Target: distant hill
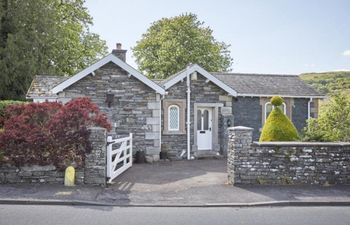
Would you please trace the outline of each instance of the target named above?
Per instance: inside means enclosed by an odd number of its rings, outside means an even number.
[[[345,91],[350,94],[350,71],[340,71],[338,72],[334,72],[312,73],[305,73],[300,75],[300,78],[320,92],[326,94],[332,94],[341,91]]]

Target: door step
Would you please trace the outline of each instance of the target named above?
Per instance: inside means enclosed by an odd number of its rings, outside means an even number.
[[[194,153],[194,156],[198,159],[223,159],[224,157],[224,156],[219,154],[219,152],[208,150],[198,150],[198,151]]]

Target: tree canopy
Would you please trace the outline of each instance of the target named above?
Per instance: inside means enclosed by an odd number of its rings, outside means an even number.
[[[229,71],[232,63],[232,59],[228,49],[229,45],[218,41],[213,36],[213,32],[209,27],[205,27],[203,22],[199,21],[195,14],[190,13],[168,18],[164,18],[154,22],[142,36],[133,49],[133,53],[140,70],[144,72],[149,78],[163,79],[185,68],[188,64],[193,63],[197,64],[209,71]]]
[[[33,76],[37,74],[60,75],[71,75],[87,66],[107,52],[106,44],[97,34],[90,32],[89,27],[92,23],[92,19],[84,5],[84,0],[65,1],[63,0],[0,0],[0,95],[0,99],[19,99],[23,98],[32,80]]]
[[[336,94],[335,94],[325,103],[321,105],[319,115],[317,119],[308,119],[308,126],[304,130],[304,139],[310,141],[350,141],[350,96],[345,92],[341,92]]]

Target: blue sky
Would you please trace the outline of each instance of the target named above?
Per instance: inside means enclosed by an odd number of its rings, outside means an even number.
[[[225,0],[210,1],[206,0],[127,0],[87,0],[86,5],[94,19],[92,30],[100,35],[102,39],[106,40],[110,51],[114,48],[116,42],[121,42],[124,49],[128,50],[127,62],[136,67],[131,49],[146,31],[153,21],[166,17],[172,17],[189,11],[198,15],[199,20],[204,21],[206,26],[212,27],[216,39],[231,45],[230,49],[234,62],[232,68],[233,72],[275,73],[288,74],[298,74],[304,72],[313,72],[343,70],[350,70],[350,0],[246,0],[235,1]]]

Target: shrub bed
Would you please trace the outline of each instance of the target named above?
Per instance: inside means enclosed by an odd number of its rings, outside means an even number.
[[[4,115],[4,129],[0,134],[0,159],[2,163],[6,163],[17,166],[32,165],[55,165],[58,169],[63,169],[67,166],[73,164],[77,167],[82,167],[84,162],[85,152],[89,152],[91,148],[88,138],[89,134],[88,129],[89,126],[99,126],[110,130],[111,126],[108,121],[107,118],[89,98],[77,98],[64,105],[60,103],[52,102],[39,103],[19,104],[13,105],[6,107]]]

